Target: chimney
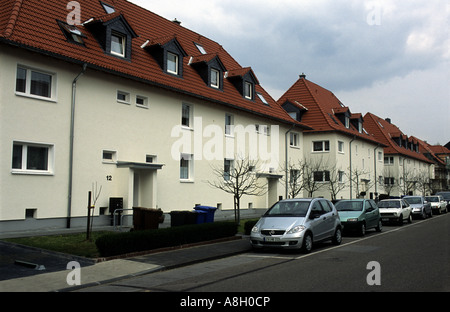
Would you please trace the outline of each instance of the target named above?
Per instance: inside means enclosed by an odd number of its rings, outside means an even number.
[[[299,74],[299,78],[304,79],[306,78],[306,76],[303,72],[300,76]]]
[[[391,119],[390,118],[386,118],[385,121],[387,121],[390,125],[391,123]]]
[[[171,21],[176,24],[181,25],[181,21],[179,21],[175,18],[175,19]]]

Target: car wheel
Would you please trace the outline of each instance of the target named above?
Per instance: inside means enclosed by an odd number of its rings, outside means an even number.
[[[377,232],[381,232],[382,230],[382,223],[381,218],[378,222],[378,226],[377,224],[376,230]]]
[[[342,233],[341,228],[337,228],[332,239],[333,244],[338,245],[340,245],[342,241]]]
[[[407,220],[407,221],[410,225],[412,222],[412,215],[410,214]]]
[[[313,243],[313,241],[311,233],[306,233],[303,240],[302,249],[303,252],[307,253],[311,252]]]
[[[400,215],[397,221],[398,225],[402,226],[403,224],[403,215]]]
[[[422,219],[426,219],[427,217],[427,215],[425,210],[424,208],[422,215]]]
[[[360,236],[364,236],[366,233],[366,228],[365,223],[362,223],[360,226],[359,232]]]

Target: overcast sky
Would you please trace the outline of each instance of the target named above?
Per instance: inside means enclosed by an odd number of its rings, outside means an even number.
[[[371,112],[383,118],[389,117],[407,136],[415,136],[432,144],[445,145],[450,139],[450,1],[443,0],[219,0],[130,0],[135,3],[159,15],[171,20],[176,18],[186,27],[219,43],[244,67],[251,66],[261,84],[276,101],[298,79],[300,74],[305,73],[308,79],[330,90],[354,113]]]

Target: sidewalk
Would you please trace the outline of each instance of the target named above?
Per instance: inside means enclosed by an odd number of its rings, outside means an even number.
[[[46,256],[54,261],[58,257],[60,266],[63,265],[63,269],[50,272],[33,272],[34,275],[3,280],[0,280],[0,292],[46,292],[69,291],[107,283],[131,277],[174,268],[234,255],[249,251],[251,248],[248,237],[240,237],[227,241],[202,245],[180,249],[158,252],[122,259],[118,259],[96,263],[87,261],[80,266],[81,286],[72,286],[67,283],[68,276],[72,271],[66,269],[67,262],[75,261],[66,255],[58,253],[45,252]],[[31,248],[25,251],[28,258],[44,253],[40,250]],[[6,250],[5,243],[1,243],[3,259],[3,250]],[[20,268],[23,270],[35,270],[31,268]],[[17,269],[18,265],[11,264]],[[23,247],[12,246],[18,249]]]

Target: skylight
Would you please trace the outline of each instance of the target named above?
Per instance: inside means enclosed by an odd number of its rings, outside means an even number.
[[[109,5],[105,3],[101,2],[102,5],[105,11],[105,12],[109,14],[114,13],[116,12],[113,6]]]
[[[257,93],[258,96],[265,105],[269,105],[269,104],[262,94],[261,93]]]
[[[201,45],[197,43],[195,43],[196,46],[201,53],[202,54],[207,54],[206,50]]]

